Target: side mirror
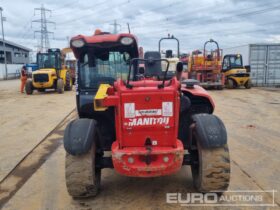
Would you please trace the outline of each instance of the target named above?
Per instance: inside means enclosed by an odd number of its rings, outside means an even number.
[[[145,72],[145,68],[143,67],[139,67],[138,72],[140,74],[144,74]]]

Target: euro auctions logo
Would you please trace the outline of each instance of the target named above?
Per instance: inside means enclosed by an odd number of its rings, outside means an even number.
[[[262,191],[253,191],[247,190],[249,191],[227,191],[222,194],[222,192],[198,193],[166,193],[166,203],[171,204],[178,204],[181,206],[246,206],[250,207],[255,206],[271,207],[276,206],[274,201],[275,193],[278,192],[274,190]]]

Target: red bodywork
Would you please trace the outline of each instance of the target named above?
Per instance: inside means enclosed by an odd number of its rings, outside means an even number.
[[[112,43],[112,44],[116,43],[116,44],[120,45],[119,42],[122,37],[130,37],[134,39],[135,40],[137,53],[138,53],[137,43],[137,39],[134,35],[126,33],[121,33],[123,34],[104,34],[89,36],[79,35],[72,38],[70,43],[75,40],[77,40],[81,39],[85,41],[87,47],[88,46],[94,45],[94,47],[98,47],[98,44],[101,44],[100,47],[104,47],[104,44],[108,43]],[[73,51],[76,58],[79,58],[81,53],[84,51],[80,49],[72,46],[71,47],[71,48]]]
[[[134,88],[128,88],[121,79],[114,82],[114,86],[107,89],[107,96],[97,103],[101,106],[106,107],[115,107],[115,119],[116,139],[111,147],[113,164],[116,171],[123,175],[139,177],[150,177],[167,175],[175,173],[182,167],[184,152],[184,148],[181,140],[177,139],[179,126],[180,98],[181,91],[197,96],[207,98],[214,109],[214,105],[212,99],[204,89],[195,85],[194,88],[189,89],[182,87],[178,80],[174,77],[171,81],[165,81],[165,88],[157,88],[163,82],[150,79],[145,79],[138,81],[131,81],[130,84]],[[77,59],[81,55],[91,47],[96,48],[108,47],[107,44],[113,45],[120,45],[120,38],[127,36],[134,38],[135,43],[131,49],[135,51],[134,56],[138,57],[137,39],[131,34],[98,34],[100,35],[86,36],[78,35],[71,40],[83,39],[86,43],[85,47],[79,48],[71,47]]]
[[[179,92],[180,84],[175,77],[171,80],[171,84],[162,89],[157,87],[163,81],[144,80],[140,81],[132,81],[130,84],[134,87],[131,89],[126,87],[122,81],[118,80],[114,85],[114,91],[108,90],[108,95],[103,102],[103,106],[115,106],[116,141],[112,144],[112,156],[114,168],[121,174],[129,176],[135,176],[146,177],[159,176],[171,174],[176,172],[182,167],[184,149],[181,141],[177,139],[179,123],[179,113],[180,101]],[[129,162],[128,158],[133,159],[133,162]],[[150,140],[150,145],[145,144]],[[146,163],[148,158],[151,163]]]

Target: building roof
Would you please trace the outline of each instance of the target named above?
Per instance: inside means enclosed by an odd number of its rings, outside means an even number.
[[[7,40],[5,40],[5,44],[7,44],[18,48],[22,49],[26,51],[30,51],[29,52],[33,50],[29,48],[23,46]],[[0,43],[3,43],[3,39],[0,39]]]

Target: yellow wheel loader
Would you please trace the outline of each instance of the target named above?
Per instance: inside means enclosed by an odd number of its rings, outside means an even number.
[[[26,94],[31,95],[35,89],[40,92],[44,92],[47,89],[55,89],[59,93],[63,93],[65,89],[67,91],[72,90],[72,81],[70,72],[62,63],[62,57],[60,49],[50,49],[45,53],[37,53],[37,64],[39,68],[37,71],[32,72],[32,79],[27,80],[25,87]]]
[[[224,56],[222,66],[222,71],[224,72],[226,79],[225,83],[227,88],[231,89],[243,86],[248,89],[251,88],[252,84],[251,86],[250,73],[246,71],[248,70],[243,66],[242,55],[240,54],[228,54]]]

